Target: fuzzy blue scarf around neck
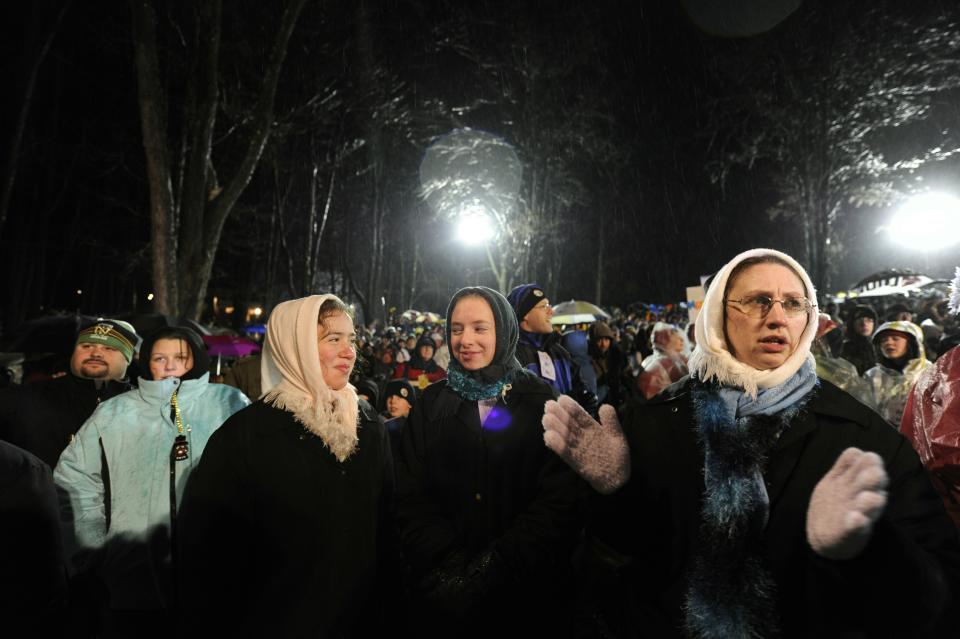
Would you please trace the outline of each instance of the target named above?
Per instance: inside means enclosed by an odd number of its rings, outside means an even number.
[[[775,584],[764,562],[765,549],[764,534],[769,515],[769,498],[763,476],[767,461],[779,438],[806,403],[817,382],[815,371],[805,364],[795,375],[779,386],[761,392],[755,400],[745,397],[742,390],[695,382],[692,398],[699,440],[704,453],[704,492],[697,549],[689,572],[684,612],[686,630],[690,636],[699,638],[770,637],[779,634],[779,621],[777,617]]]
[[[719,392],[730,415],[737,418],[760,414],[765,415],[770,415],[778,413],[791,406],[804,397],[812,390],[817,382],[815,363],[808,358],[801,366],[794,375],[776,387],[761,389],[755,399],[751,397],[738,388],[720,387]]]

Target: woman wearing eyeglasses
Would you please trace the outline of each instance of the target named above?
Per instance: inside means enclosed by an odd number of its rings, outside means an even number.
[[[720,270],[709,289],[696,325],[697,346],[689,361],[691,376],[648,403],[629,405],[619,419],[611,406],[601,407],[598,424],[566,397],[545,406],[545,442],[593,486],[584,576],[594,603],[590,615],[611,636],[702,637],[919,636],[954,625],[960,580],[960,543],[910,444],[879,416],[828,382],[817,379],[810,349],[818,325],[814,288],[805,270],[793,258],[773,250],[755,249],[737,256]]]

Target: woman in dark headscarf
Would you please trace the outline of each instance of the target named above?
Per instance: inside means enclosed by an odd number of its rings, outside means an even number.
[[[515,357],[518,327],[514,311],[505,298],[489,288],[471,287],[456,292],[447,310],[447,335],[452,357],[447,380],[429,386],[409,416],[398,461],[398,510],[404,552],[413,572],[414,618],[423,624],[416,630],[429,636],[449,635],[488,636],[507,627],[517,636],[525,632],[548,633],[552,622],[543,610],[563,605],[561,595],[577,524],[575,508],[576,477],[542,445],[541,417],[545,402],[553,397],[550,386],[520,366]]]

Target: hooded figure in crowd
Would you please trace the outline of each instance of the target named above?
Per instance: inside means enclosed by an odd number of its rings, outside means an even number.
[[[871,389],[871,405],[889,422],[895,426],[899,425],[909,393],[922,372],[932,364],[925,357],[922,329],[910,321],[890,321],[881,325],[874,334],[873,340],[878,356],[878,363],[866,372],[865,377]]]
[[[590,331],[589,353],[597,382],[597,398],[599,402],[607,403],[618,407],[625,398],[623,391],[622,374],[626,364],[625,357],[617,342],[615,333],[606,322],[598,321],[591,326]]]
[[[393,375],[394,379],[406,379],[417,384],[421,390],[430,384],[446,377],[446,372],[434,361],[435,343],[428,333],[424,333],[417,341],[410,360],[397,365]]]
[[[841,348],[840,357],[853,364],[856,368],[859,375],[865,374],[870,368],[876,364],[876,355],[871,340],[877,320],[877,315],[874,309],[866,305],[857,305],[854,310],[849,322],[846,326],[847,334]]]
[[[410,614],[417,622],[417,636],[553,636],[567,625],[562,615],[544,614],[549,610],[562,610],[570,589],[568,559],[577,535],[576,475],[542,445],[541,416],[545,402],[555,396],[549,386],[535,374],[521,367],[515,356],[519,328],[514,311],[502,295],[483,286],[458,290],[448,306],[446,328],[452,356],[447,379],[427,387],[409,415],[398,456],[398,512],[403,548],[413,580]]]
[[[871,406],[871,394],[869,385],[859,373],[854,365],[841,357],[833,357],[829,342],[829,336],[840,332],[838,325],[829,315],[821,312],[818,319],[818,329],[811,351],[815,357],[817,376],[832,383],[867,405]]]
[[[644,359],[641,365],[643,369],[637,380],[638,388],[646,399],[650,399],[672,384],[688,374],[687,361],[683,354],[685,342],[682,330],[675,326],[658,321],[652,328],[650,341],[654,352]]]
[[[905,439],[871,410],[816,375],[810,348],[818,327],[815,289],[803,268],[789,256],[766,248],[740,254],[721,269],[707,293],[696,327],[697,346],[689,361],[691,376],[648,404],[632,403],[619,420],[612,407],[602,406],[598,424],[567,398],[546,404],[544,440],[595,488],[587,531],[595,615],[608,636],[705,637],[923,636],[956,628],[957,595],[960,588],[960,541],[916,455]]]
[[[380,611],[386,597],[375,590],[389,570],[383,568],[389,561],[393,475],[389,442],[382,423],[369,403],[361,402],[349,380],[356,357],[354,325],[347,306],[333,295],[317,295],[277,304],[268,320],[262,372],[263,398],[229,420],[210,441],[206,454],[189,487],[183,510],[185,563],[190,567],[184,582],[197,636],[285,637],[300,636],[342,637],[377,633],[383,621]]]
[[[188,327],[166,327],[145,338],[140,350],[141,376],[137,388],[100,404],[61,456],[53,475],[61,494],[61,513],[67,555],[76,574],[92,570],[103,580],[109,599],[104,604],[102,636],[168,631],[176,605],[177,537],[179,530],[178,511],[188,478],[197,466],[210,436],[232,415],[250,403],[243,394],[230,386],[209,383],[209,359],[201,337]]]

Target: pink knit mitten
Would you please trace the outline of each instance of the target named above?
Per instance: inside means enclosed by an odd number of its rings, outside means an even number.
[[[808,542],[815,552],[825,558],[838,560],[856,557],[865,547],[871,537],[873,526],[884,510],[887,499],[886,489],[888,478],[882,459],[875,453],[862,451],[852,447],[846,449],[838,458],[834,465],[820,481],[813,491],[807,511],[806,532]]]
[[[629,449],[613,407],[605,404],[599,408],[600,423],[596,421],[578,404],[568,396],[562,395],[557,402],[552,400],[546,403],[542,423],[545,431],[544,440],[547,446],[559,456],[597,491],[603,494],[613,493],[629,479],[630,473]]]

